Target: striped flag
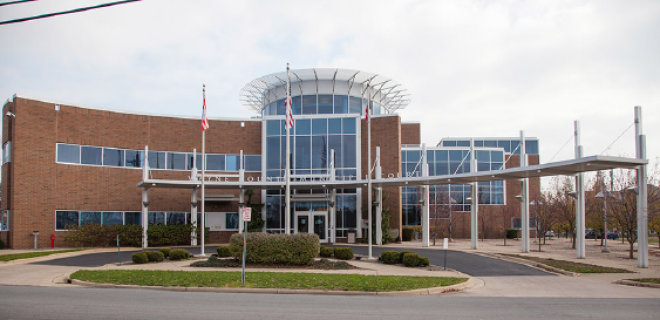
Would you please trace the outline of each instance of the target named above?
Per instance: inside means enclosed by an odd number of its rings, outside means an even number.
[[[203,110],[202,114],[201,127],[202,131],[204,131],[209,128],[209,123],[207,115],[207,109],[205,99],[205,87],[203,90]]]
[[[285,127],[285,131],[288,131],[289,128],[293,128],[293,118],[292,109],[291,88],[290,81],[289,68],[287,64],[287,74],[286,93],[285,102],[286,114]]]
[[[367,101],[365,111],[365,120],[368,122],[370,122],[369,105],[369,101]]]

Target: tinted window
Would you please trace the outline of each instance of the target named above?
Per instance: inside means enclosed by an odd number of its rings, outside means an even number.
[[[97,212],[83,211],[80,215],[80,225],[84,225],[90,223],[101,224],[101,212]]]
[[[295,120],[294,130],[296,135],[309,135],[311,132],[311,123],[309,119],[297,119],[299,120]]]
[[[144,151],[130,150],[126,150],[126,166],[129,167],[138,167],[138,168],[143,166],[144,158]]]
[[[80,147],[78,146],[62,144],[57,144],[57,161],[64,163],[80,163]]]
[[[317,135],[321,134],[322,135],[328,134],[327,133],[327,119],[313,119],[312,122],[312,134]]]
[[[206,158],[206,170],[217,171],[224,171],[225,169],[225,155],[207,155]]]
[[[56,230],[66,230],[68,226],[75,225],[75,226],[79,225],[79,215],[77,211],[56,211]]]
[[[151,168],[158,169],[165,169],[165,152],[149,151],[148,154],[149,167]]]
[[[329,134],[340,134],[341,132],[341,121],[343,121],[339,118],[336,118],[332,119],[328,119]]]
[[[343,118],[342,120],[343,130],[342,128],[342,133],[347,134],[355,134],[356,132],[356,119],[354,118]]]
[[[318,114],[332,114],[333,112],[333,96],[331,95],[319,95],[318,98]]]
[[[98,165],[102,165],[102,159],[103,149],[98,147],[93,147],[81,146],[81,164]]]
[[[252,171],[254,172],[261,171],[261,156],[255,155],[246,155],[245,158],[245,170],[248,171]]]
[[[171,212],[173,213],[168,213],[168,220],[167,224],[170,225],[174,225],[185,224],[185,217],[186,217],[185,213],[181,212]]]
[[[226,213],[225,216],[225,228],[228,229],[238,229],[238,213]]]
[[[125,212],[124,215],[125,215],[124,220],[125,218],[124,224],[127,225],[141,225],[141,212]]]
[[[165,222],[165,213],[163,212],[149,212],[148,215],[148,224],[151,225],[163,225]]]
[[[348,112],[348,97],[344,95],[335,95],[334,98],[334,113],[337,114],[347,114]]]
[[[122,212],[103,212],[103,216],[102,223],[104,225],[123,225]]]
[[[118,149],[108,148],[104,148],[103,161],[103,165],[110,166],[123,166],[124,162],[123,155],[124,157],[124,150]]]
[[[237,155],[227,155],[226,158],[226,171],[238,171],[239,169],[239,156]]]

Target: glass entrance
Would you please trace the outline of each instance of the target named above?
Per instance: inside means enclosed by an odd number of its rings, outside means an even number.
[[[318,235],[321,243],[326,243],[328,239],[327,238],[327,230],[328,226],[327,221],[327,212],[309,211],[305,212],[295,212],[295,233],[314,233]]]

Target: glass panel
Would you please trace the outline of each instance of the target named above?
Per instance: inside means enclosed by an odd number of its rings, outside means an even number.
[[[141,217],[142,213],[140,212],[125,212],[124,215],[124,224],[127,225],[142,225],[141,221]]]
[[[318,98],[318,114],[332,114],[333,112],[333,96],[331,95],[319,95]]]
[[[317,101],[315,100],[317,99],[316,95],[304,95],[303,98],[302,108],[303,114],[317,114],[316,105]]]
[[[109,148],[104,148],[103,160],[103,164],[106,166],[123,166],[124,162],[124,150]]]
[[[238,171],[239,169],[239,156],[237,155],[226,155],[226,171]]]
[[[476,156],[476,160],[480,162],[490,162],[490,151],[481,150],[477,150]]]
[[[344,195],[342,203],[342,211],[344,212],[345,222],[345,227],[350,228],[356,228],[356,211],[357,213],[356,201],[357,197],[354,195]]]
[[[165,152],[149,151],[148,154],[149,167],[151,168],[158,169],[165,169]]]
[[[80,163],[80,146],[75,145],[57,144],[57,161],[64,163],[76,163],[76,164]]]
[[[67,226],[74,225],[79,225],[79,215],[77,211],[57,211],[56,214],[56,229],[59,230],[66,230]]]
[[[459,147],[469,147],[470,145],[470,141],[457,141],[456,144]]]
[[[296,115],[301,115],[302,113],[301,97],[299,96],[294,96],[293,98],[292,96],[293,110],[293,114]]]
[[[538,141],[534,140],[525,140],[525,144],[526,144],[525,148],[526,154],[531,155],[537,155],[539,154],[538,145]]]
[[[9,231],[9,214],[10,214],[9,210],[2,210],[4,211],[0,211],[0,231]]]
[[[512,140],[511,143],[511,152],[517,155],[519,155],[521,151],[522,146],[520,144],[520,140]],[[515,153],[514,151],[515,149]]]
[[[504,158],[504,153],[501,151],[491,151],[491,161],[496,162],[503,162]]]
[[[448,164],[449,163],[443,162],[439,163],[436,163],[435,165],[436,169],[435,174],[439,176],[443,175],[447,175],[449,173]]]
[[[167,155],[167,168],[171,170],[185,170],[185,162],[186,156],[182,153],[178,153],[168,152]]]
[[[335,157],[334,161],[335,165],[335,168],[343,168],[343,164],[341,154],[342,156],[341,141],[341,136],[337,135],[331,135],[329,136],[328,137],[328,153],[330,152],[329,150],[334,150]]]
[[[427,163],[430,163],[435,161],[435,156],[434,158],[435,152],[432,150],[427,150],[426,155],[427,159]]]
[[[477,165],[477,170],[480,171],[489,171],[491,166],[490,163],[486,162],[478,162]]]
[[[406,152],[406,162],[411,163],[416,163],[420,161],[421,157],[421,151],[419,150],[409,150],[407,151]]]
[[[281,202],[282,197],[278,196],[267,196],[266,205],[266,228],[281,228],[281,213],[280,209],[282,205]]]
[[[268,169],[280,169],[280,139],[279,137],[268,137],[266,141],[267,168]]]
[[[355,97],[349,97],[349,113],[352,114],[361,114],[362,112],[362,105],[361,98]]]
[[[315,135],[326,135],[327,133],[327,119],[313,119],[312,122],[312,134]]]
[[[123,225],[122,212],[103,212],[102,215],[103,216],[102,220],[102,224],[105,225]]]
[[[329,134],[340,134],[341,132],[341,118],[334,118],[332,119],[328,119],[329,127]]]
[[[443,141],[443,146],[446,147],[456,147],[456,141]]]
[[[206,155],[206,170],[225,171],[225,155]],[[200,170],[201,168],[201,163],[200,165]],[[274,138],[277,139],[279,138]],[[201,160],[201,155],[200,158]]]
[[[281,130],[281,126],[283,126],[283,122],[280,120],[268,120],[266,123],[266,130],[267,136],[270,136],[279,135]]]
[[[284,99],[282,99],[277,101],[277,115],[285,115],[286,109],[284,103]]]
[[[506,151],[504,152],[510,153],[511,151],[511,145],[510,141],[506,140],[501,140],[503,141],[498,141],[498,147],[502,148]]]
[[[297,136],[295,142],[295,167],[293,168],[300,169],[311,169],[311,140],[309,136]]]
[[[344,135],[342,140],[342,162],[343,168],[352,168],[356,167],[356,137],[353,135]]]
[[[354,118],[343,118],[342,121],[343,126],[342,133],[347,134],[355,134],[356,132],[356,119]]]
[[[484,140],[484,145],[482,146],[487,147],[498,147],[498,145],[497,141],[490,140],[486,140],[485,142]]]
[[[126,166],[129,167],[135,167],[140,168],[143,166],[144,158],[144,151],[132,150],[127,150],[125,151],[126,155]]]
[[[80,225],[84,225],[90,223],[101,224],[101,217],[102,213],[101,212],[97,212],[83,211],[80,216]]]
[[[294,129],[295,135],[309,135],[311,132],[311,126],[310,119],[297,119],[295,120]]]
[[[462,150],[450,150],[449,153],[449,157],[451,162],[459,162],[459,163],[463,161],[463,154]]]
[[[301,215],[297,217],[297,233],[308,233],[309,227],[309,220],[307,215]]]
[[[93,147],[81,146],[81,163],[91,165],[102,165],[102,156],[103,152],[102,148],[98,147]]]
[[[148,224],[151,225],[164,225],[165,221],[165,213],[163,212],[149,212],[148,215]]]
[[[476,140],[474,141],[475,147],[483,147],[484,145],[484,141],[482,140]]]
[[[377,103],[374,102],[373,105],[373,114],[376,115],[380,115],[381,113],[381,105]]]
[[[449,160],[448,151],[446,150],[436,150],[435,155],[435,161],[438,162],[448,162]]]
[[[311,152],[312,156],[312,168],[316,169],[319,168],[327,168],[327,151],[326,136],[312,136],[312,148]]]
[[[238,213],[234,213],[228,212],[229,213],[225,213],[225,228],[228,229],[238,229],[238,223],[239,225],[238,217]]]
[[[191,170],[193,167],[193,162],[194,162],[197,169],[201,170],[201,154],[196,154],[196,155],[193,160],[193,155],[192,153],[188,153],[187,155],[186,153],[186,168],[187,170]]]
[[[261,156],[257,155],[246,155],[245,158],[245,171],[254,172],[260,172],[261,170]]]
[[[495,162],[491,163],[491,170],[500,170],[505,169],[501,166],[504,164],[498,162]]]
[[[176,225],[185,224],[185,213],[181,212],[172,212],[167,214],[167,224],[170,225]]]
[[[318,235],[320,240],[325,240],[326,238],[326,220],[325,216],[318,215],[314,215],[316,216],[313,216],[314,220],[314,233]]]
[[[337,114],[347,114],[348,112],[348,96],[344,95],[335,95],[334,98],[334,113]]]

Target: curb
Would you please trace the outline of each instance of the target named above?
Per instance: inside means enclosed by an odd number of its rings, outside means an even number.
[[[529,266],[544,270],[550,272],[567,276],[575,277],[579,277],[581,274],[563,270],[550,266],[544,264],[521,258],[512,257],[500,255],[501,254],[497,254],[479,253],[484,256],[512,262]]]
[[[618,280],[613,283],[615,284],[640,287],[656,288],[660,289],[660,284],[651,283],[647,283],[622,279],[624,280]]]
[[[469,278],[468,280],[462,283],[450,286],[442,287],[436,287],[404,291],[382,292],[344,291],[323,290],[313,289],[308,290],[302,289],[253,288],[237,288],[203,287],[148,286],[122,285],[97,283],[72,279],[68,279],[69,283],[74,285],[91,287],[106,288],[137,289],[143,289],[182,292],[204,292],[227,293],[250,293],[273,294],[303,294],[326,295],[343,295],[354,296],[358,295],[375,296],[401,296],[438,294],[448,292],[458,292],[472,287],[477,284],[473,278]]]

